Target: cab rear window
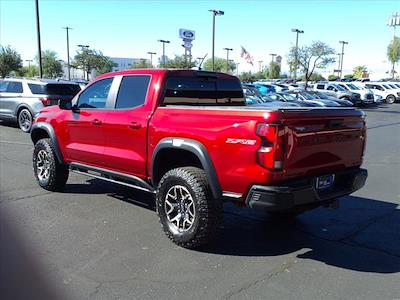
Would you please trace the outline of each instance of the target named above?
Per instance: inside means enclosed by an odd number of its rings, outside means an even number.
[[[164,95],[163,102],[164,105],[190,105],[207,106],[224,105],[228,106],[235,105],[245,105],[245,101],[243,95],[243,91],[239,80],[234,77],[221,78],[202,76],[171,76],[167,78]]]
[[[28,85],[30,89],[33,94],[54,95],[69,95],[73,96],[77,94],[80,90],[80,89],[79,85],[73,84],[33,84],[29,83]]]

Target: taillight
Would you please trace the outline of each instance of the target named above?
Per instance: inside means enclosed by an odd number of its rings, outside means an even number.
[[[257,160],[260,165],[266,168],[273,170],[283,170],[284,151],[283,153],[284,137],[284,130],[281,126],[261,123],[257,127],[257,135],[261,137],[262,141],[262,145],[257,152]]]
[[[45,97],[44,98],[40,98],[41,103],[42,101],[43,106],[48,106],[50,103],[50,99]]]

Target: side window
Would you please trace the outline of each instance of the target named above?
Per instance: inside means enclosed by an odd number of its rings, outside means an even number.
[[[6,92],[11,93],[21,93],[23,92],[22,83],[20,82],[9,81],[8,84],[6,91]]]
[[[109,92],[112,84],[113,78],[107,78],[98,81],[94,83],[90,86],[85,89],[81,94],[78,99],[78,108],[105,108]]]
[[[324,85],[317,85],[317,89],[324,89]]]
[[[376,87],[375,85],[376,89],[377,89],[381,91],[384,91],[384,88],[381,86],[377,85]]]
[[[326,89],[329,90],[333,90],[336,89],[332,86],[330,86]]]
[[[146,75],[134,75],[130,76],[124,76],[121,82],[116,101],[116,105],[115,108],[120,109],[128,108],[132,108],[140,106],[144,104],[146,99],[146,96],[150,80],[150,76]]]
[[[0,81],[0,92],[6,92],[7,88],[9,82],[7,81]]]

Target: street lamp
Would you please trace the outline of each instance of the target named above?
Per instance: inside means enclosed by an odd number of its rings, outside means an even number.
[[[156,52],[147,52],[148,55],[149,53],[151,60],[151,64],[153,68],[153,62],[152,64],[153,59],[153,55],[156,55]]]
[[[296,32],[296,36],[295,53],[295,63],[294,74],[294,78],[295,80],[297,76],[298,60],[298,40],[299,34],[305,33],[303,32],[305,31],[296,28],[291,30],[292,32]]]
[[[344,45],[349,43],[346,41],[340,41],[338,42],[342,44],[341,60],[340,71],[340,78],[342,78],[343,63],[344,57]]]
[[[30,68],[30,63],[34,61],[32,59],[28,59],[24,61],[28,62],[28,68]]]
[[[222,49],[227,51],[226,66],[226,71],[228,74],[229,70],[229,51],[231,51],[234,49],[230,48],[224,48]]]
[[[262,69],[262,65],[263,61],[261,59],[259,62],[258,60],[259,66],[259,71],[260,73]]]
[[[161,39],[157,41],[160,42],[163,44],[163,55],[162,57],[163,67],[165,67],[165,62],[166,64],[165,59],[165,46],[166,42],[168,44],[171,42],[167,40],[163,40]]]
[[[271,63],[274,62],[274,58],[278,55],[276,54],[270,53],[272,54],[268,54],[271,56]]]
[[[67,62],[68,76],[68,80],[72,79],[71,78],[70,73],[70,63],[69,46],[69,30],[73,28],[67,26],[66,27],[62,27],[62,29],[66,29],[67,46]]]
[[[82,52],[89,48],[89,45],[86,45],[80,44],[76,46],[80,47]],[[89,80],[89,70],[87,70],[86,73],[86,79]],[[84,74],[83,74],[85,78],[85,64],[83,66],[83,72]]]
[[[224,11],[220,10],[210,9],[209,12],[212,12],[213,16],[212,36],[212,71],[216,70],[215,69],[215,57],[214,53],[215,47],[215,18],[216,16],[220,16],[224,15]]]

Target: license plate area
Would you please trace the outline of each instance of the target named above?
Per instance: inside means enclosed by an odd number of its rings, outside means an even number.
[[[333,174],[328,174],[330,175],[326,175],[317,177],[316,182],[316,188],[317,190],[321,190],[329,188],[333,186],[335,178],[335,175]]]

